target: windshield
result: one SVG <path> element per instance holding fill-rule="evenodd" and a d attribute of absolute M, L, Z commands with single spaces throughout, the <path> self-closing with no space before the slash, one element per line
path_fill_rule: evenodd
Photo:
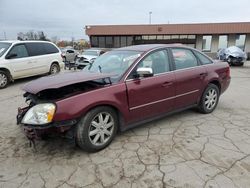
<path fill-rule="evenodd" d="M 0 57 L 6 52 L 11 45 L 11 43 L 1 42 L 0 43 Z"/>
<path fill-rule="evenodd" d="M 98 55 L 97 51 L 95 51 L 87 50 L 83 52 L 83 55 L 89 55 L 94 56 L 98 56 Z"/>
<path fill-rule="evenodd" d="M 118 81 L 126 71 L 141 54 L 141 52 L 135 51 L 109 51 L 111 52 L 107 52 L 98 58 L 91 64 L 90 64 L 83 69 L 83 71 L 91 72 L 98 73 L 96 72 L 105 73 L 112 73 L 116 75 L 113 77 L 111 77 L 111 81 L 114 82 Z"/>

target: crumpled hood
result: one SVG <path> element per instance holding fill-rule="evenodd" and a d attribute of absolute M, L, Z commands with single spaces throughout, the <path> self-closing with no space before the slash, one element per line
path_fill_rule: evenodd
<path fill-rule="evenodd" d="M 41 91 L 48 89 L 54 89 L 63 87 L 69 85 L 83 82 L 100 79 L 104 78 L 108 78 L 112 76 L 114 76 L 114 74 L 94 73 L 89 73 L 81 71 L 79 72 L 73 72 L 65 73 L 54 75 L 43 77 L 30 82 L 29 82 L 22 87 L 22 91 L 23 90 L 29 93 L 36 94 L 40 92 Z"/>
<path fill-rule="evenodd" d="M 236 57 L 237 59 L 237 57 L 246 58 L 246 53 L 239 48 L 235 46 L 230 46 L 232 47 L 226 48 L 224 53 L 225 53 L 227 57 L 230 56 Z"/>

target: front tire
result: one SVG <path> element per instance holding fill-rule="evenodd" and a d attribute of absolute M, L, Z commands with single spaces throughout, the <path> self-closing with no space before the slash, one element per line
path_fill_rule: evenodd
<path fill-rule="evenodd" d="M 214 84 L 209 84 L 205 90 L 202 96 L 199 107 L 200 112 L 204 113 L 205 114 L 213 112 L 217 105 L 219 100 L 219 88 Z"/>
<path fill-rule="evenodd" d="M 10 76 L 7 72 L 3 71 L 0 70 L 0 89 L 6 88 L 10 81 Z"/>
<path fill-rule="evenodd" d="M 76 142 L 81 149 L 91 152 L 95 152 L 103 149 L 109 145 L 112 141 L 116 134 L 118 125 L 118 120 L 116 112 L 112 108 L 104 106 L 100 107 L 98 107 L 93 109 L 86 114 L 80 121 L 77 125 L 76 130 Z"/>
<path fill-rule="evenodd" d="M 49 74 L 51 75 L 56 74 L 60 72 L 60 68 L 58 64 L 57 63 L 53 63 L 50 68 L 50 70 Z"/>

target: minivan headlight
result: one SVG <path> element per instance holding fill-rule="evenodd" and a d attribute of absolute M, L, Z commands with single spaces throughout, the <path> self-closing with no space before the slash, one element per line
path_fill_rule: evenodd
<path fill-rule="evenodd" d="M 42 104 L 38 104 L 29 109 L 26 113 L 22 120 L 23 125 L 24 124 L 28 124 L 39 125 L 46 124 L 52 122 L 55 112 L 56 107 L 55 104 L 49 103 L 44 103 Z"/>

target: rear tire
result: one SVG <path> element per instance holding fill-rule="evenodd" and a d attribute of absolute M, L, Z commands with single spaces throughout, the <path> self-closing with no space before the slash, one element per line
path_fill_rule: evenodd
<path fill-rule="evenodd" d="M 6 88 L 8 85 L 10 81 L 10 77 L 9 73 L 8 73 L 5 71 L 0 70 L 0 89 Z"/>
<path fill-rule="evenodd" d="M 79 122 L 77 125 L 76 130 L 76 142 L 78 146 L 82 149 L 86 151 L 92 152 L 96 152 L 103 149 L 109 145 L 112 141 L 116 134 L 118 125 L 118 120 L 116 112 L 112 108 L 105 106 L 101 106 L 103 107 L 98 107 L 93 109 L 86 114 Z"/>
<path fill-rule="evenodd" d="M 219 100 L 219 88 L 214 84 L 209 84 L 205 90 L 200 101 L 199 107 L 199 111 L 202 113 L 207 114 L 213 112 L 217 105 Z"/>
<path fill-rule="evenodd" d="M 56 74 L 60 72 L 60 68 L 58 64 L 56 63 L 52 63 L 52 65 L 51 65 L 49 74 L 51 75 Z"/>

